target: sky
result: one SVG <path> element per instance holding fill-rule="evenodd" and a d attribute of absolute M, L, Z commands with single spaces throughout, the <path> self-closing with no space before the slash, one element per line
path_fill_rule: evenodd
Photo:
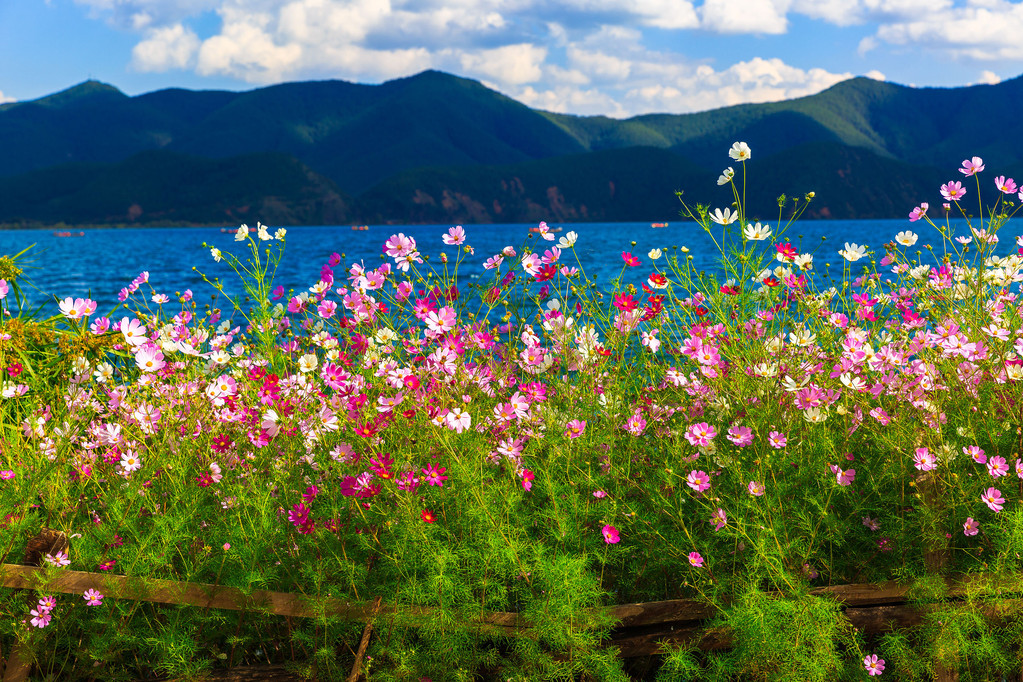
<path fill-rule="evenodd" d="M 0 102 L 36 99 L 92 78 L 115 86 L 131 96 L 165 88 L 246 90 L 287 81 L 338 79 L 362 83 L 378 83 L 433 69 L 475 79 L 532 107 L 566 113 L 622 118 L 647 113 L 684 113 L 749 102 L 775 101 L 809 95 L 858 75 L 919 87 L 947 87 L 998 82 L 1023 73 L 1023 1 L 991 0 L 0 0 Z"/>

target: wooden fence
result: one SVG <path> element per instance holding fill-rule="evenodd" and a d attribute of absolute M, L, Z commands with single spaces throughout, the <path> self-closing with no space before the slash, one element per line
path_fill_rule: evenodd
<path fill-rule="evenodd" d="M 373 622 L 380 617 L 401 613 L 407 621 L 424 620 L 435 612 L 434 608 L 400 606 L 382 603 L 354 603 L 341 600 L 262 590 L 247 594 L 235 587 L 140 578 L 66 570 L 54 571 L 33 566 L 0 564 L 0 587 L 19 589 L 44 589 L 48 592 L 80 595 L 87 589 L 98 589 L 108 598 L 231 610 L 253 610 L 285 617 L 310 618 L 328 614 L 367 624 L 358 651 L 365 653 Z M 689 599 L 617 605 L 606 610 L 619 622 L 609 643 L 623 659 L 660 654 L 666 645 L 689 644 L 709 652 L 730 647 L 730 632 L 721 628 L 709 629 L 704 622 L 715 615 L 715 610 L 705 603 Z M 812 595 L 832 598 L 839 602 L 852 625 L 866 634 L 876 634 L 920 624 L 928 611 L 940 605 L 911 603 L 911 587 L 894 583 L 838 585 L 811 590 Z M 969 595 L 1003 597 L 1003 606 L 1023 606 L 1023 580 L 1007 580 L 993 585 L 977 577 L 948 583 L 948 599 L 957 600 Z M 471 626 L 483 632 L 513 637 L 530 635 L 531 627 L 519 614 L 507 612 L 481 612 L 471 619 Z M 2 682 L 20 682 L 27 679 L 31 663 L 17 651 L 9 655 Z M 258 671 L 237 670 L 213 679 L 260 679 Z M 357 654 L 350 681 L 358 679 L 361 656 Z M 956 680 L 954 672 L 940 671 L 937 679 Z M 287 679 L 279 669 L 270 675 L 277 679 Z M 1000 614 L 993 611 L 987 615 L 996 619 Z"/>

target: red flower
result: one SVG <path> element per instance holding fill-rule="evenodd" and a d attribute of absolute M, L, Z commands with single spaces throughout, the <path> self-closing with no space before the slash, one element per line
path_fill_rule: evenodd
<path fill-rule="evenodd" d="M 429 523 L 433 523 L 436 519 L 435 515 L 431 511 L 424 509 L 421 513 L 421 517 L 424 522 Z"/>
<path fill-rule="evenodd" d="M 796 249 L 789 243 L 777 243 L 776 248 L 778 254 L 789 260 L 794 259 L 798 255 Z"/>
<path fill-rule="evenodd" d="M 622 293 L 614 295 L 614 306 L 620 310 L 626 312 L 634 310 L 638 307 L 638 303 L 633 298 L 630 294 Z"/>
<path fill-rule="evenodd" d="M 534 277 L 535 281 L 542 282 L 551 280 L 557 273 L 557 268 L 553 265 L 544 265 Z"/>
<path fill-rule="evenodd" d="M 622 251 L 622 258 L 626 265 L 631 267 L 635 267 L 640 265 L 639 259 L 632 254 L 628 252 Z"/>
<path fill-rule="evenodd" d="M 373 423 L 369 421 L 367 421 L 358 425 L 355 429 L 356 434 L 364 438 L 370 438 L 376 433 L 376 429 Z"/>

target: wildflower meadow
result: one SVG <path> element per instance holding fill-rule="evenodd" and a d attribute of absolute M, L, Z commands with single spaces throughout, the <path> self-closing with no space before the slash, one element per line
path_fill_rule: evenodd
<path fill-rule="evenodd" d="M 787 235 L 814 195 L 779 200 L 776 215 L 752 215 L 744 203 L 750 146 L 737 141 L 718 183 L 734 190 L 731 206 L 705 207 L 680 194 L 682 214 L 712 237 L 721 254 L 717 272 L 696 271 L 684 243 L 636 254 L 623 242 L 619 274 L 610 281 L 593 281 L 575 252 L 577 234 L 540 227 L 472 268 L 473 230 L 453 226 L 438 244 L 421 244 L 399 232 L 386 237 L 379 260 L 310 262 L 308 289 L 287 292 L 272 281 L 287 244 L 286 229 L 239 227 L 232 250 L 209 247 L 210 258 L 231 264 L 246 292 L 221 309 L 198 305 L 191 291 L 154 291 L 145 272 L 121 291 L 121 306 L 104 312 L 91 300 L 65 298 L 51 317 L 27 306 L 20 254 L 0 258 L 0 429 L 0 521 L 5 580 L 43 532 L 63 539 L 40 550 L 35 588 L 0 587 L 0 647 L 30 664 L 33 680 L 199 679 L 224 668 L 274 664 L 311 679 L 422 680 L 626 680 L 639 674 L 611 643 L 618 605 L 686 600 L 707 611 L 694 637 L 662 641 L 641 674 L 656 680 L 928 680 L 949 673 L 961 680 L 998 680 L 1021 671 L 1023 610 L 1023 330 L 1019 294 L 1023 271 L 1023 238 L 1005 234 L 1023 198 L 1012 178 L 996 177 L 997 203 L 979 204 L 985 164 L 976 156 L 909 214 L 905 230 L 872 244 L 820 245 L 842 256 L 843 272 L 821 275 Z M 920 616 L 900 627 L 856 628 L 849 609 L 821 589 L 850 584 L 900 585 Z M 251 601 L 245 609 L 196 605 L 172 584 L 210 585 Z M 262 594 L 289 594 L 303 617 L 276 615 Z M 942 247 L 914 248 L 924 230 L 941 235 Z M 1020 253 L 994 255 L 999 240 L 1015 240 Z M 956 235 L 951 219 L 968 218 L 968 230 Z M 336 607 L 358 605 L 362 620 Z M 78 588 L 56 589 L 89 573 Z"/>

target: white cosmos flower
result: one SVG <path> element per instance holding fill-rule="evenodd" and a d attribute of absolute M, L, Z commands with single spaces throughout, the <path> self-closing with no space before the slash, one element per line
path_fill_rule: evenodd
<path fill-rule="evenodd" d="M 906 247 L 914 246 L 918 239 L 918 235 L 910 231 L 903 231 L 896 234 L 895 239 L 898 243 Z"/>
<path fill-rule="evenodd" d="M 735 142 L 729 151 L 729 155 L 733 160 L 740 161 L 744 161 L 749 160 L 751 156 L 751 152 L 750 148 L 746 142 Z"/>
<path fill-rule="evenodd" d="M 242 224 L 236 232 L 235 237 L 235 241 L 241 242 L 245 240 L 248 234 L 249 230 L 248 226 L 246 224 Z"/>
<path fill-rule="evenodd" d="M 268 231 L 268 228 L 257 221 L 257 234 L 258 238 L 262 241 L 267 241 L 272 239 Z"/>
<path fill-rule="evenodd" d="M 220 262 L 222 258 L 222 254 L 220 250 L 214 247 L 215 248 L 211 248 L 211 254 L 215 262 Z"/>
<path fill-rule="evenodd" d="M 866 255 L 866 247 L 853 243 L 846 242 L 845 245 L 845 249 L 837 251 L 841 255 L 849 262 L 854 262 L 862 258 Z"/>
<path fill-rule="evenodd" d="M 648 256 L 651 260 L 655 260 L 659 259 L 662 255 L 661 249 L 655 248 L 648 252 Z"/>
<path fill-rule="evenodd" d="M 732 181 L 734 177 L 734 171 L 732 167 L 727 167 L 722 173 L 719 177 L 717 181 L 717 185 L 725 185 Z"/>
<path fill-rule="evenodd" d="M 315 354 L 304 354 L 298 361 L 300 371 L 304 373 L 315 370 L 318 365 L 318 361 Z"/>
<path fill-rule="evenodd" d="M 559 248 L 564 249 L 572 248 L 575 244 L 578 238 L 578 234 L 574 231 L 570 231 L 560 238 L 558 245 Z"/>
<path fill-rule="evenodd" d="M 725 208 L 724 210 L 720 209 L 716 209 L 708 215 L 712 221 L 718 224 L 725 225 L 731 224 L 738 219 L 738 212 L 732 212 L 730 208 Z"/>
<path fill-rule="evenodd" d="M 746 239 L 752 241 L 759 241 L 767 239 L 771 236 L 772 231 L 769 227 L 762 225 L 759 221 L 755 224 L 748 224 L 744 229 L 743 233 Z"/>

